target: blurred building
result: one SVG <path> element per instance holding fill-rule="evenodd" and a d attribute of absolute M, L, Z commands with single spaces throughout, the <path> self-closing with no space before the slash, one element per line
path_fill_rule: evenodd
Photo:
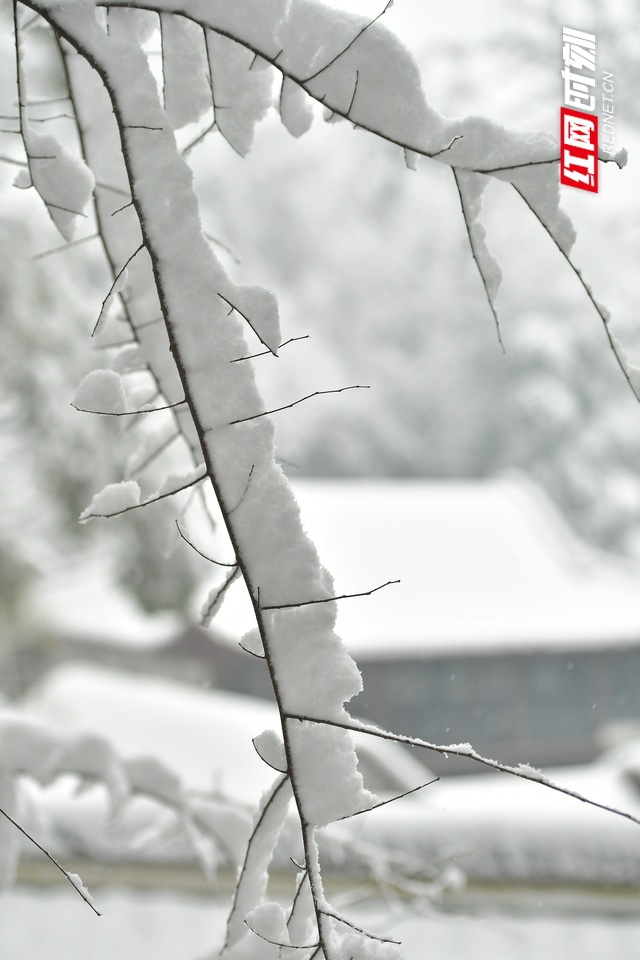
<path fill-rule="evenodd" d="M 351 712 L 395 731 L 440 743 L 471 742 L 478 751 L 506 762 L 551 765 L 588 761 L 598 753 L 612 727 L 640 724 L 640 571 L 579 541 L 538 487 L 516 477 L 492 481 L 438 482 L 307 481 L 295 483 L 304 524 L 335 579 L 335 595 L 368 594 L 339 600 L 337 628 L 362 669 L 365 690 L 351 705 Z M 270 698 L 272 689 L 264 663 L 242 651 L 237 642 L 252 625 L 252 613 L 243 584 L 233 584 L 211 631 L 179 628 L 175 620 L 145 621 L 112 598 L 101 605 L 96 594 L 86 603 L 86 587 L 79 581 L 67 589 L 85 594 L 82 610 L 67 593 L 55 612 L 58 638 L 19 650 L 13 671 L 17 691 L 23 689 L 59 660 L 80 659 Z M 447 762 L 447 771 L 469 770 L 468 762 Z M 435 755 L 423 759 L 438 770 L 443 762 Z M 110 621 L 108 609 L 120 615 Z"/>
<path fill-rule="evenodd" d="M 389 729 L 440 743 L 471 742 L 481 752 L 504 761 L 541 765 L 582 762 L 595 757 L 613 726 L 640 724 L 640 570 L 581 543 L 537 486 L 516 477 L 491 482 L 300 482 L 296 484 L 303 520 L 335 580 L 336 595 L 366 592 L 390 580 L 401 580 L 368 596 L 339 600 L 337 628 L 362 669 L 365 690 L 351 705 L 352 711 Z M 220 660 L 218 683 L 249 692 L 269 694 L 268 677 L 241 652 L 234 660 L 228 650 Z M 240 588 L 225 601 L 217 626 L 225 633 L 239 635 L 251 626 Z M 439 768 L 438 756 L 430 756 L 427 763 Z"/>

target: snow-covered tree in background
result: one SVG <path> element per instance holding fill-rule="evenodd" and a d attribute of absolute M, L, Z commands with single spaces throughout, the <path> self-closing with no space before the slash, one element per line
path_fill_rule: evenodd
<path fill-rule="evenodd" d="M 126 477 L 104 487 L 82 514 L 82 520 L 116 517 L 184 494 L 175 533 L 222 574 L 203 606 L 203 621 L 209 623 L 232 580 L 242 577 L 255 611 L 256 629 L 242 641 L 248 653 L 266 660 L 283 728 L 256 737 L 256 750 L 276 772 L 274 784 L 262 799 L 238 879 L 224 946 L 231 957 L 271 956 L 276 947 L 294 948 L 296 957 L 332 960 L 398 957 L 397 944 L 355 928 L 327 902 L 322 883 L 316 831 L 333 821 L 375 808 L 377 802 L 360 775 L 351 731 L 357 730 L 439 751 L 463 755 L 535 781 L 541 776 L 527 768 L 512 769 L 479 757 L 468 744 L 436 746 L 355 722 L 344 705 L 361 690 L 360 673 L 334 629 L 337 604 L 350 599 L 334 595 L 332 580 L 303 529 L 295 499 L 275 455 L 274 424 L 257 390 L 252 363 L 295 363 L 295 345 L 282 338 L 276 297 L 260 286 L 235 284 L 224 269 L 215 243 L 204 232 L 188 159 L 208 134 L 219 133 L 240 155 L 249 151 L 255 126 L 273 106 L 293 137 L 307 131 L 319 103 L 329 121 L 343 120 L 394 145 L 409 169 L 433 160 L 449 167 L 471 246 L 500 337 L 496 303 L 501 273 L 488 248 L 479 215 L 485 188 L 492 176 L 511 185 L 567 258 L 575 235 L 559 204 L 557 143 L 548 134 L 518 135 L 481 118 L 446 120 L 425 100 L 415 62 L 379 21 L 331 11 L 315 0 L 198 0 L 102 3 L 37 0 L 14 5 L 18 110 L 14 121 L 26 151 L 15 186 L 36 190 L 66 242 L 90 204 L 112 278 L 93 326 L 93 336 L 106 348 L 104 366 L 82 379 L 73 402 L 78 409 L 137 424 L 143 440 Z M 300 825 L 303 853 L 290 912 L 265 898 L 268 867 L 291 800 Z M 59 103 L 30 95 L 31 38 L 57 45 L 66 88 Z M 635 390 L 635 374 L 609 330 L 607 312 L 594 302 L 627 382 Z M 227 553 L 211 558 L 205 518 L 227 530 Z M 55 129 L 74 119 L 77 141 Z M 332 393 L 365 385 L 337 383 L 321 392 Z M 160 468 L 168 474 L 156 485 L 147 470 Z M 291 397 L 288 408 L 307 398 Z"/>

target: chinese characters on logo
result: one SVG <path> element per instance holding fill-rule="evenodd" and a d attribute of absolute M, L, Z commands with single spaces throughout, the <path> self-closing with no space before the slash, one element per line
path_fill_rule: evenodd
<path fill-rule="evenodd" d="M 596 36 L 564 26 L 563 31 L 563 59 L 565 66 L 561 74 L 564 81 L 564 105 L 560 111 L 560 183 L 592 192 L 598 192 L 598 118 L 595 111 Z"/>

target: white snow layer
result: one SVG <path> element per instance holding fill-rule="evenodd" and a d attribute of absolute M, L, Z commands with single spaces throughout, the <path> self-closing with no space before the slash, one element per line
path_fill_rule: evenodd
<path fill-rule="evenodd" d="M 126 412 L 127 404 L 123 380 L 119 374 L 112 370 L 98 369 L 92 371 L 84 377 L 76 390 L 73 403 L 79 410 L 98 413 L 113 414 L 118 414 Z"/>
<path fill-rule="evenodd" d="M 292 136 L 299 137 L 309 130 L 313 120 L 313 108 L 309 96 L 300 85 L 294 82 L 287 77 L 283 77 L 279 105 L 280 116 L 284 125 Z"/>
<path fill-rule="evenodd" d="M 91 196 L 94 186 L 94 177 L 84 162 L 77 156 L 71 153 L 51 134 L 38 132 L 29 124 L 24 124 L 23 134 L 29 157 L 29 168 L 33 185 L 45 203 L 52 220 L 65 240 L 72 240 L 78 218 L 82 216 Z"/>
<path fill-rule="evenodd" d="M 196 122 L 211 106 L 211 92 L 208 75 L 208 66 L 202 30 L 198 24 L 183 18 L 165 14 L 161 16 L 163 67 L 165 109 L 174 128 L 179 129 L 189 123 Z"/>
<path fill-rule="evenodd" d="M 277 771 L 284 773 L 287 769 L 287 763 L 283 741 L 281 736 L 275 731 L 270 729 L 264 731 L 253 739 L 253 743 L 257 753 L 263 761 Z"/>
<path fill-rule="evenodd" d="M 281 905 L 272 901 L 268 901 L 259 905 L 246 915 L 245 921 L 252 931 L 262 938 L 272 943 L 286 945 L 290 944 L 289 934 L 287 929 L 285 913 Z"/>
<path fill-rule="evenodd" d="M 140 504 L 141 491 L 137 481 L 128 480 L 106 485 L 101 491 L 94 495 L 90 504 L 80 515 L 79 520 L 83 522 L 93 518 L 114 516 Z"/>

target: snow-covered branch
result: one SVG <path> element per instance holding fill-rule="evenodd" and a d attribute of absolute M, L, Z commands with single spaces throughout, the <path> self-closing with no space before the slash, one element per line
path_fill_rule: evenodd
<path fill-rule="evenodd" d="M 410 168 L 421 156 L 453 167 L 468 236 L 495 320 L 500 271 L 489 251 L 479 213 L 488 176 L 511 183 L 568 260 L 576 235 L 559 205 L 556 141 L 548 135 L 513 133 L 482 118 L 445 119 L 425 100 L 416 63 L 382 23 L 332 11 L 315 0 L 244 0 L 243 4 L 205 0 L 24 1 L 55 31 L 79 135 L 82 157 L 71 156 L 52 136 L 35 131 L 29 121 L 28 79 L 22 70 L 20 8 L 15 0 L 21 126 L 29 174 L 19 174 L 19 185 L 27 186 L 28 175 L 67 242 L 94 189 L 94 216 L 111 277 L 93 333 L 101 338 L 119 316 L 131 338 L 114 357 L 115 370 L 94 371 L 80 386 L 74 403 L 83 410 L 138 420 L 137 414 L 168 410 L 174 436 L 182 437 L 189 462 L 183 474 L 170 474 L 155 493 L 144 497 L 136 480 L 113 483 L 97 494 L 80 519 L 114 517 L 196 487 L 214 498 L 235 560 L 222 564 L 197 548 L 178 523 L 179 534 L 203 559 L 228 568 L 222 583 L 213 588 L 202 615 L 210 620 L 235 577 L 242 576 L 252 602 L 261 649 L 272 684 L 282 723 L 281 735 L 260 740 L 261 756 L 282 773 L 262 800 L 236 886 L 225 945 L 231 952 L 251 927 L 262 940 L 291 948 L 290 923 L 304 907 L 314 929 L 300 933 L 301 951 L 328 960 L 351 956 L 398 957 L 395 942 L 374 937 L 331 909 L 324 895 L 317 843 L 318 828 L 380 806 L 358 770 L 352 732 L 361 732 L 467 758 L 589 801 L 545 780 L 537 772 L 488 760 L 466 745 L 440 746 L 354 722 L 345 706 L 363 687 L 359 671 L 335 630 L 337 600 L 372 594 L 395 580 L 361 593 L 336 596 L 333 581 L 304 530 L 296 501 L 276 458 L 272 414 L 319 395 L 361 389 L 361 385 L 317 391 L 282 407 L 266 410 L 254 377 L 248 338 L 254 337 L 276 358 L 283 345 L 276 297 L 262 287 L 237 285 L 227 275 L 203 228 L 188 155 L 205 134 L 218 131 L 240 155 L 249 149 L 256 123 L 276 104 L 284 124 L 297 137 L 310 125 L 310 101 L 401 149 Z M 291 798 L 301 831 L 305 862 L 288 925 L 280 905 L 264 902 L 269 864 Z M 158 406 L 128 405 L 128 375 L 149 375 Z M 144 44 L 161 29 L 162 91 L 149 64 Z M 204 129 L 181 151 L 174 133 L 192 122 Z M 145 469 L 170 440 L 165 438 L 137 461 Z M 616 355 L 620 356 L 603 308 L 598 308 Z"/>

